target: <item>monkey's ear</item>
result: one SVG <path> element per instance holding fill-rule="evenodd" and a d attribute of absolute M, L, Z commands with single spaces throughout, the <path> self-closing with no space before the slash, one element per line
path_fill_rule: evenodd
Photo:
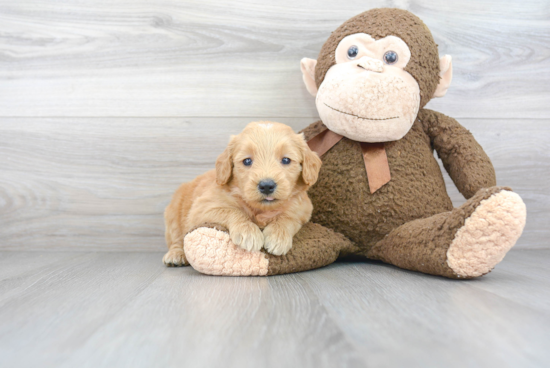
<path fill-rule="evenodd" d="M 232 159 L 232 151 L 234 136 L 232 136 L 229 144 L 222 154 L 219 155 L 216 161 L 215 169 L 216 173 L 216 183 L 219 185 L 224 185 L 228 183 L 232 175 L 233 164 Z"/>
<path fill-rule="evenodd" d="M 317 87 L 315 81 L 315 68 L 318 61 L 314 59 L 304 58 L 301 61 L 301 70 L 303 74 L 303 80 L 306 86 L 306 88 L 311 95 L 315 97 L 317 93 Z"/>
<path fill-rule="evenodd" d="M 433 97 L 443 97 L 446 93 L 450 85 L 452 78 L 452 59 L 450 55 L 446 55 L 440 58 L 440 79 L 436 89 Z"/>

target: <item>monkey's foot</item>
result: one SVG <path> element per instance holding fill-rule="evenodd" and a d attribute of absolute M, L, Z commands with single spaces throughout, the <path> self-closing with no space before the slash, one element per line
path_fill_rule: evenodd
<path fill-rule="evenodd" d="M 221 230 L 216 225 L 216 228 L 208 227 L 199 227 L 189 232 L 184 239 L 184 248 L 186 257 L 193 268 L 202 273 L 212 275 L 237 276 L 263 276 L 267 275 L 269 262 L 264 253 L 257 251 L 247 251 L 237 246 L 232 242 L 228 232 Z"/>
<path fill-rule="evenodd" d="M 447 252 L 447 264 L 458 276 L 468 278 L 481 276 L 492 270 L 503 258 L 516 242 L 522 233 L 526 219 L 526 207 L 520 196 L 512 191 L 502 190 L 481 202 L 465 223 L 457 232 Z"/>

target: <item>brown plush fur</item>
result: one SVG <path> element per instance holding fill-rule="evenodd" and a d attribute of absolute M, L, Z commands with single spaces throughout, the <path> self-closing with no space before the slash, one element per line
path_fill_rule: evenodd
<path fill-rule="evenodd" d="M 334 262 L 338 257 L 350 254 L 361 255 L 391 263 L 403 268 L 454 278 L 459 276 L 446 264 L 446 253 L 456 232 L 484 199 L 509 188 L 493 187 L 496 183 L 495 174 L 489 159 L 470 133 L 455 120 L 437 112 L 423 109 L 409 133 L 402 140 L 386 143 L 386 149 L 392 177 L 390 182 L 373 194 L 370 193 L 360 146 L 357 142 L 344 138 L 322 157 L 323 162 L 317 183 L 310 189 L 309 194 L 314 206 L 312 219 L 315 223 L 306 224 L 295 237 L 293 249 L 284 257 L 269 256 L 269 274 L 289 273 L 320 267 Z M 476 196 L 459 208 L 453 210 L 451 201 L 447 194 L 441 171 L 432 153 L 435 147 L 460 191 L 469 198 L 478 191 Z M 320 121 L 311 125 L 303 131 L 307 141 L 327 128 Z"/>
<path fill-rule="evenodd" d="M 317 224 L 310 222 L 303 226 L 301 230 L 297 233 L 294 239 L 294 245 L 290 252 L 283 256 L 274 256 L 266 253 L 269 264 L 267 275 L 284 274 L 309 270 L 321 267 L 334 262 L 338 258 L 350 254 L 357 253 L 358 249 L 351 241 L 341 234 L 337 233 L 332 230 Z"/>
<path fill-rule="evenodd" d="M 443 153 L 441 157 L 457 186 L 461 192 L 472 195 L 482 188 L 496 185 L 495 175 L 490 160 L 470 133 L 455 120 L 435 112 L 423 109 L 409 133 L 400 140 L 385 144 L 391 175 L 391 181 L 371 195 L 360 146 L 357 142 L 344 138 L 323 156 L 323 164 L 318 181 L 309 193 L 314 205 L 312 221 L 328 227 L 345 235 L 367 252 L 369 248 L 382 239 L 395 228 L 407 222 L 454 209 L 447 194 L 442 174 L 433 155 L 434 148 Z M 303 130 L 307 140 L 324 127 L 321 123 L 317 123 Z M 472 154 L 454 156 L 447 153 L 452 151 L 457 152 L 472 152 Z M 433 147 L 430 133 L 434 138 Z"/>
<path fill-rule="evenodd" d="M 468 204 L 470 211 L 446 212 L 453 210 L 451 201 L 447 194 L 443 177 L 433 154 L 435 148 L 459 190 L 468 198 L 481 189 L 496 185 L 495 172 L 488 157 L 470 133 L 455 120 L 444 115 L 427 109 L 422 109 L 413 127 L 403 139 L 385 144 L 392 180 L 372 195 L 370 191 L 359 144 L 345 137 L 323 156 L 323 163 L 318 182 L 309 192 L 314 206 L 312 221 L 345 235 L 359 247 L 358 253 L 372 258 L 384 260 L 402 267 L 452 277 L 453 273 L 445 263 L 446 251 L 456 231 L 481 200 L 476 200 Z M 305 129 L 304 134 L 309 139 L 325 129 L 322 123 L 318 122 Z M 408 236 L 387 236 L 403 224 L 407 224 L 407 233 L 415 234 L 413 243 Z M 443 233 L 439 224 L 442 220 L 449 227 L 448 216 L 441 213 L 453 214 L 456 224 Z M 496 187 L 489 192 L 493 194 L 503 189 Z M 430 218 L 423 222 L 413 221 L 422 218 Z M 399 261 L 403 255 L 408 261 Z M 433 218 L 429 216 L 443 214 Z"/>
<path fill-rule="evenodd" d="M 495 254 L 491 260 L 484 250 L 480 254 L 466 254 L 477 252 L 475 235 L 465 241 L 452 255 L 465 258 L 448 263 L 449 250 L 459 230 L 464 229 L 473 214 L 486 203 L 491 204 L 478 214 L 502 211 L 506 216 L 495 216 L 490 225 L 485 227 L 483 218 L 476 223 L 469 222 L 472 229 L 486 228 L 504 234 L 509 234 L 504 252 L 513 245 L 521 233 L 525 220 L 525 207 L 519 196 L 502 193 L 511 189 L 496 186 L 495 172 L 489 158 L 471 134 L 455 120 L 440 113 L 422 108 L 433 96 L 439 81 L 439 63 L 437 47 L 429 31 L 422 21 L 407 11 L 396 9 L 375 9 L 351 18 L 333 32 L 321 50 L 315 71 L 316 84 L 320 86 L 328 69 L 334 64 L 334 52 L 339 42 L 346 36 L 357 33 L 367 33 L 377 39 L 390 35 L 398 36 L 408 44 L 411 52 L 411 59 L 405 68 L 419 84 L 421 97 L 420 109 L 412 127 L 402 139 L 384 143 L 392 179 L 373 194 L 370 190 L 360 143 L 344 137 L 322 156 L 323 163 L 318 180 L 309 192 L 314 207 L 312 223 L 305 225 L 295 237 L 293 248 L 283 257 L 266 256 L 269 262 L 267 274 L 279 274 L 305 270 L 328 265 L 342 255 L 355 254 L 390 263 L 403 268 L 453 278 L 476 277 L 487 272 L 502 259 L 505 253 Z M 469 200 L 462 206 L 454 210 L 446 189 L 442 174 L 434 156 L 434 148 L 459 191 Z M 326 129 L 322 122 L 316 122 L 303 131 L 307 141 Z M 487 265 L 468 274 L 468 256 L 476 263 Z M 462 275 L 450 266 L 461 263 Z M 495 205 L 509 199 L 513 201 L 499 208 Z M 491 233 L 479 235 L 491 239 Z M 506 232 L 513 225 L 513 231 Z"/>
<path fill-rule="evenodd" d="M 228 228 L 233 242 L 245 249 L 255 251 L 264 247 L 272 254 L 286 254 L 292 245 L 292 237 L 311 217 L 312 205 L 305 191 L 316 181 L 321 162 L 317 155 L 309 149 L 302 136 L 294 133 L 290 127 L 279 123 L 263 122 L 249 124 L 241 134 L 232 137 L 227 149 L 220 155 L 216 163 L 216 169 L 208 172 L 187 183 L 182 184 L 175 194 L 165 212 L 166 230 L 166 239 L 169 250 L 163 259 L 166 265 L 180 265 L 186 263 L 183 251 L 183 236 L 196 225 L 209 222 L 216 223 Z M 258 183 L 265 179 L 273 179 L 277 185 L 274 193 L 269 195 L 262 194 L 258 189 Z M 284 165 L 280 162 L 283 157 L 291 158 L 290 164 Z M 245 158 L 252 158 L 252 165 L 246 166 L 242 163 Z"/>
<path fill-rule="evenodd" d="M 413 14 L 405 10 L 389 8 L 373 9 L 358 15 L 346 21 L 332 33 L 321 49 L 315 70 L 315 79 L 318 88 L 323 81 L 326 73 L 331 66 L 335 64 L 335 51 L 339 43 L 344 37 L 357 33 L 365 33 L 370 35 L 376 40 L 389 36 L 396 36 L 402 39 L 408 45 L 411 52 L 411 58 L 405 69 L 419 83 L 421 98 L 420 107 L 425 106 L 432 97 L 439 81 L 439 54 L 431 33 L 425 24 Z"/>
<path fill-rule="evenodd" d="M 458 275 L 447 263 L 447 252 L 456 233 L 478 207 L 482 201 L 509 188 L 503 187 L 495 187 L 482 190 L 460 207 L 448 212 L 443 212 L 427 218 L 421 218 L 401 225 L 389 232 L 383 239 L 367 249 L 352 242 L 342 234 L 315 223 L 307 223 L 295 236 L 293 249 L 283 257 L 277 257 L 266 255 L 269 261 L 268 275 L 296 272 L 317 268 L 333 263 L 337 258 L 353 254 L 366 256 L 371 259 L 381 260 L 402 268 L 452 278 L 472 278 Z"/>

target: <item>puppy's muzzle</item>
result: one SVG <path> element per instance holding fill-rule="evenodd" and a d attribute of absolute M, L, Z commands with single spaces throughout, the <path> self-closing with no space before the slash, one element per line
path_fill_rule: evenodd
<path fill-rule="evenodd" d="M 277 186 L 277 184 L 271 179 L 265 179 L 260 181 L 258 185 L 258 189 L 262 194 L 267 195 L 272 194 L 275 190 Z"/>

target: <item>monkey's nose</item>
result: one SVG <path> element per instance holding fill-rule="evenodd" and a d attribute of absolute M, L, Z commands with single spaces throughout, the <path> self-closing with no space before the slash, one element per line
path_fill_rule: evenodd
<path fill-rule="evenodd" d="M 383 72 L 383 63 L 381 60 L 377 60 L 369 57 L 364 56 L 358 61 L 357 65 L 362 68 L 369 71 L 376 72 Z"/>
<path fill-rule="evenodd" d="M 268 195 L 274 192 L 276 187 L 277 187 L 276 183 L 271 179 L 264 179 L 259 182 L 258 187 L 259 191 L 264 194 Z"/>

